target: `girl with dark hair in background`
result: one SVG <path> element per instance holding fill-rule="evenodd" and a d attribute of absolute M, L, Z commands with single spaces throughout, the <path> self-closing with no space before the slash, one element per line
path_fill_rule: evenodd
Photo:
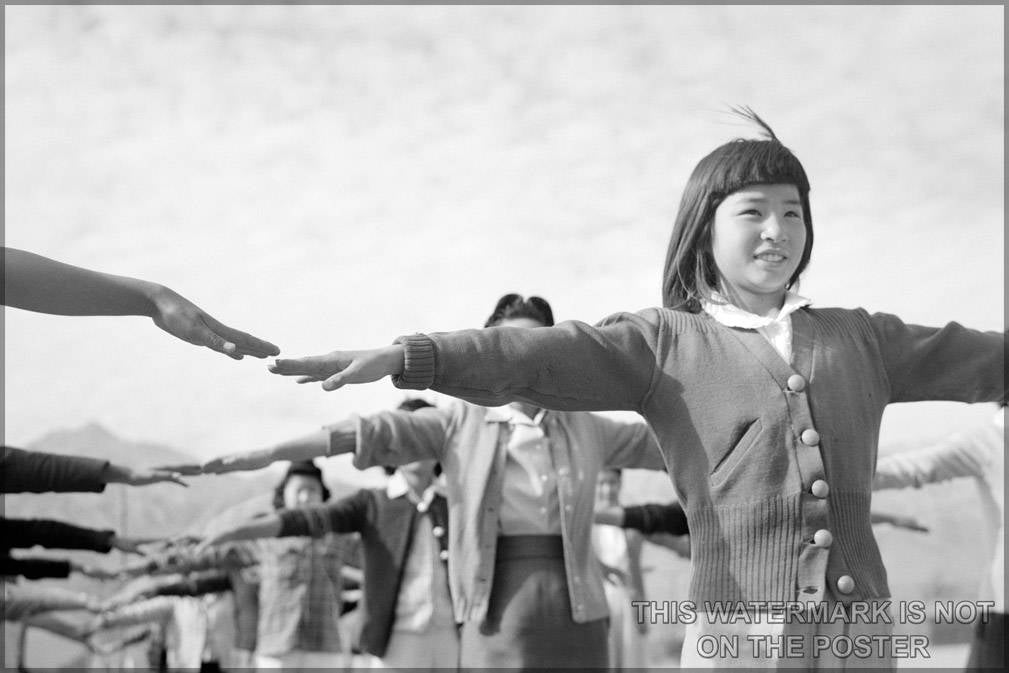
<path fill-rule="evenodd" d="M 340 422 L 325 430 L 265 451 L 213 460 L 203 468 L 205 473 L 258 468 L 277 460 L 355 452 L 356 467 L 400 465 L 420 460 L 437 460 L 443 468 L 449 507 L 448 546 L 450 583 L 456 621 L 461 623 L 460 667 L 464 668 L 604 668 L 608 665 L 607 610 L 600 569 L 590 549 L 597 474 L 606 466 L 663 469 L 655 438 L 643 423 L 627 423 L 588 413 L 547 411 L 535 405 L 518 402 L 496 409 L 453 401 L 450 407 L 385 412 Z M 547 301 L 510 294 L 500 299 L 487 321 L 488 333 L 515 330 L 532 333 L 553 324 L 553 313 Z"/>
<path fill-rule="evenodd" d="M 485 405 L 521 400 L 547 408 L 570 410 L 633 410 L 643 415 L 657 435 L 689 521 L 692 557 L 691 601 L 744 612 L 745 619 L 721 621 L 703 611 L 688 629 L 682 662 L 685 666 L 772 665 L 804 668 L 894 665 L 891 644 L 911 645 L 891 638 L 892 628 L 883 619 L 864 624 L 815 617 L 771 624 L 753 602 L 814 604 L 849 617 L 856 602 L 876 609 L 890 597 L 885 569 L 872 532 L 869 507 L 880 423 L 886 404 L 925 400 L 980 402 L 1004 399 L 1004 333 L 969 330 L 953 322 L 941 328 L 908 325 L 894 315 L 836 308 L 814 309 L 792 290 L 810 259 L 813 237 L 808 178 L 799 160 L 751 110 L 741 113 L 764 130 L 764 139 L 728 141 L 700 161 L 687 183 L 673 229 L 663 277 L 663 307 L 616 315 L 595 326 L 573 321 L 552 328 L 476 330 L 401 337 L 390 347 L 276 361 L 272 372 L 323 382 L 325 391 L 391 376 L 400 388 L 434 390 Z M 863 659 L 813 645 L 881 635 L 883 647 Z M 734 657 L 696 648 L 710 637 L 739 645 Z M 774 646 L 786 636 L 802 645 L 785 656 L 781 648 L 754 648 L 750 635 Z"/>

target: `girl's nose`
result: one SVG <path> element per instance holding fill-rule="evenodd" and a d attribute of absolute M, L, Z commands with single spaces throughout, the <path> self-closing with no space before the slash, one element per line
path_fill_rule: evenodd
<path fill-rule="evenodd" d="M 783 242 L 787 237 L 785 230 L 777 216 L 772 214 L 765 221 L 764 226 L 761 232 L 761 239 L 774 242 Z"/>

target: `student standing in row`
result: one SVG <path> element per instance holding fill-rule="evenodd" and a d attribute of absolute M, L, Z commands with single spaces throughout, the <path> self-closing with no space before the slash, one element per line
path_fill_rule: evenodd
<path fill-rule="evenodd" d="M 800 162 L 753 112 L 743 113 L 763 129 L 765 139 L 726 142 L 700 161 L 687 183 L 670 240 L 663 277 L 663 307 L 613 316 L 597 326 L 571 321 L 552 328 L 474 330 L 402 337 L 389 347 L 275 361 L 273 372 L 322 382 L 325 391 L 391 376 L 400 388 L 434 390 L 485 405 L 519 401 L 547 408 L 570 410 L 634 410 L 643 415 L 657 435 L 690 524 L 692 564 L 691 598 L 696 604 L 762 601 L 850 603 L 887 601 L 890 594 L 870 518 L 871 491 L 881 417 L 889 403 L 929 400 L 979 402 L 1004 400 L 1004 333 L 972 331 L 954 323 L 938 328 L 909 325 L 892 315 L 839 308 L 815 309 L 793 290 L 810 259 L 813 237 L 808 178 Z M 751 619 L 725 624 L 704 613 L 688 630 L 682 665 L 702 667 L 772 665 L 805 668 L 894 665 L 890 653 L 866 660 L 813 657 L 813 637 L 889 635 L 888 624 L 807 623 L 769 624 Z M 797 635 L 804 643 L 801 657 L 786 658 L 769 651 L 747 651 L 747 636 Z M 739 658 L 708 657 L 696 647 L 704 635 L 743 642 Z"/>
<path fill-rule="evenodd" d="M 444 470 L 449 508 L 449 572 L 456 620 L 462 624 L 460 665 L 464 668 L 503 668 L 552 667 L 605 668 L 608 664 L 607 629 L 608 612 L 599 566 L 590 548 L 597 475 L 606 466 L 662 469 L 662 463 L 654 437 L 644 424 L 621 422 L 594 414 L 548 411 L 535 405 L 517 402 L 497 409 L 456 402 L 445 408 L 423 408 L 413 412 L 387 412 L 342 421 L 325 430 L 265 451 L 210 462 L 207 472 L 257 468 L 276 460 L 355 452 L 355 466 L 398 465 L 421 460 L 437 460 Z M 532 334 L 554 323 L 551 307 L 544 299 L 509 294 L 500 299 L 486 324 L 494 333 L 509 329 Z"/>

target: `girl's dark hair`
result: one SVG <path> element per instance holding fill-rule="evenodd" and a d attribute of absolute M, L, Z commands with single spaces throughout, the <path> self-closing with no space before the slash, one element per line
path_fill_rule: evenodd
<path fill-rule="evenodd" d="M 703 158 L 694 169 L 685 187 L 670 239 L 663 272 L 663 306 L 698 313 L 702 300 L 709 299 L 717 284 L 717 274 L 711 248 L 711 230 L 715 209 L 730 194 L 750 185 L 793 184 L 799 192 L 806 232 L 805 246 L 799 264 L 786 287 L 792 287 L 808 264 L 813 242 L 813 224 L 808 195 L 810 187 L 806 174 L 799 160 L 778 139 L 769 125 L 748 107 L 732 108 L 732 112 L 760 126 L 765 137 L 759 140 L 737 139 L 724 144 Z"/>
<path fill-rule="evenodd" d="M 484 327 L 490 327 L 498 325 L 505 320 L 523 318 L 532 319 L 546 326 L 554 326 L 554 320 L 552 310 L 549 303 L 545 300 L 537 296 L 532 296 L 527 299 L 518 294 L 510 293 L 500 298 L 493 312 L 485 323 Z"/>
<path fill-rule="evenodd" d="M 323 480 L 322 471 L 315 465 L 313 461 L 296 461 L 291 463 L 284 477 L 276 487 L 274 491 L 273 506 L 275 510 L 279 510 L 284 509 L 284 491 L 289 480 L 292 476 L 297 475 L 309 476 L 318 479 L 321 486 L 321 497 L 323 502 L 328 501 L 331 495 Z"/>

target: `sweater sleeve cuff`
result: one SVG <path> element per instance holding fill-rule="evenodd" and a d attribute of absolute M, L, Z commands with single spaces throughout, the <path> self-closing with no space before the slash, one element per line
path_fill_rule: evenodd
<path fill-rule="evenodd" d="M 347 453 L 355 453 L 357 446 L 357 426 L 356 419 L 352 418 L 324 427 L 324 429 L 328 434 L 327 456 L 332 456 Z"/>
<path fill-rule="evenodd" d="M 415 334 L 397 338 L 394 343 L 404 345 L 404 367 L 401 375 L 392 377 L 395 386 L 402 389 L 424 390 L 431 387 L 434 383 L 435 369 L 434 343 L 429 336 L 422 334 Z"/>
<path fill-rule="evenodd" d="M 98 531 L 95 551 L 98 551 L 102 553 L 109 553 L 112 549 L 112 543 L 116 533 L 112 530 Z"/>
<path fill-rule="evenodd" d="M 104 493 L 106 489 L 107 483 L 106 478 L 108 468 L 112 465 L 110 460 L 97 459 L 96 458 L 82 458 L 86 463 L 85 472 L 87 476 L 85 478 L 86 485 L 80 490 L 88 492 Z"/>
<path fill-rule="evenodd" d="M 295 510 L 283 510 L 278 513 L 281 524 L 280 530 L 277 537 L 292 537 L 309 536 L 311 527 L 308 517 L 301 511 Z"/>
<path fill-rule="evenodd" d="M 645 511 L 643 507 L 639 506 L 630 506 L 624 508 L 624 515 L 623 528 L 627 528 L 639 530 L 643 529 L 645 525 Z"/>

